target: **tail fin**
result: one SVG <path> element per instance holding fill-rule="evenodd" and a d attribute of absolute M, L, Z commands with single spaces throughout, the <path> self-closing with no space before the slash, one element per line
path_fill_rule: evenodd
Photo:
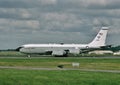
<path fill-rule="evenodd" d="M 102 27 L 102 28 L 97 35 L 94 40 L 90 43 L 88 44 L 91 46 L 105 46 L 106 38 L 108 30 L 108 27 Z"/>

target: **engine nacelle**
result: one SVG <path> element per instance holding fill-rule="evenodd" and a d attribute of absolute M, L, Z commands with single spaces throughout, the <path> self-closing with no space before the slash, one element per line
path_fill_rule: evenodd
<path fill-rule="evenodd" d="M 80 53 L 80 50 L 78 49 L 70 49 L 69 51 L 71 52 L 69 53 L 78 54 Z"/>
<path fill-rule="evenodd" d="M 54 51 L 53 50 L 52 55 L 57 56 L 62 56 L 66 55 L 66 51 L 62 50 L 64 51 L 59 50 L 61 51 Z"/>

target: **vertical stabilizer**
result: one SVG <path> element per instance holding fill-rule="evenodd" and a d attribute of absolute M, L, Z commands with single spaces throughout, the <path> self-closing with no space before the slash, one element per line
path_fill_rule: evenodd
<path fill-rule="evenodd" d="M 105 46 L 106 38 L 108 30 L 108 27 L 102 27 L 102 28 L 94 39 L 89 45 L 92 46 Z"/>

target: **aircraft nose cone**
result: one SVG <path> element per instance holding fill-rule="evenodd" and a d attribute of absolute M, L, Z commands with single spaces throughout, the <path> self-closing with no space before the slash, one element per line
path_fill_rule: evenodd
<path fill-rule="evenodd" d="M 21 48 L 23 48 L 23 47 L 19 47 L 15 50 L 18 51 L 20 51 Z"/>

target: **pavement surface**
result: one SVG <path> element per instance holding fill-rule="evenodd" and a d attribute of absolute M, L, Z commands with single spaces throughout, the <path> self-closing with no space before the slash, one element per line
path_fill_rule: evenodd
<path fill-rule="evenodd" d="M 98 72 L 111 73 L 120 73 L 120 70 L 100 70 L 96 69 L 98 70 L 94 69 L 84 69 L 70 68 L 44 68 L 30 67 L 20 67 L 6 66 L 0 66 L 0 69 L 11 69 L 24 70 L 49 70 L 47 71 L 52 70 L 64 70 L 62 71 L 67 70 L 76 70 L 90 72 Z"/>
<path fill-rule="evenodd" d="M 55 59 L 120 59 L 120 56 L 113 56 L 99 57 L 94 57 L 96 56 L 92 57 L 50 57 L 52 56 L 48 57 L 44 56 L 46 57 L 32 57 L 34 56 L 30 57 L 12 57 L 6 56 L 8 57 L 0 57 L 1 58 L 5 58 L 18 59 L 39 59 L 44 58 L 42 59 L 47 58 L 48 58 L 52 59 L 50 58 Z"/>

